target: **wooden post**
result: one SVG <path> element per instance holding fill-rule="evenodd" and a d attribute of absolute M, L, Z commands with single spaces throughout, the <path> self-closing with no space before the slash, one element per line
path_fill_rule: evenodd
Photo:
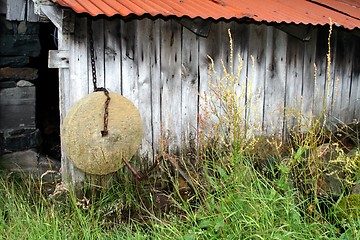
<path fill-rule="evenodd" d="M 53 50 L 49 51 L 49 57 L 48 68 L 59 68 L 59 97 L 60 119 L 60 125 L 62 126 L 64 118 L 73 104 L 91 91 L 89 84 L 89 76 L 87 36 L 87 28 L 79 26 L 86 26 L 88 19 L 87 17 L 77 17 L 74 12 L 49 5 L 42 5 L 41 10 L 57 28 L 58 34 L 58 50 Z M 61 161 L 62 177 L 63 182 L 68 189 L 74 192 L 78 196 L 82 195 L 85 181 L 91 188 L 91 185 L 98 187 L 107 188 L 112 184 L 113 174 L 101 176 L 86 174 L 74 166 L 62 150 L 62 157 Z M 69 66 L 77 66 L 70 71 Z M 77 25 L 78 27 L 76 32 L 73 31 Z"/>
<path fill-rule="evenodd" d="M 73 103 L 73 99 L 70 99 L 70 71 L 69 66 L 71 59 L 71 44 L 73 41 L 74 24 L 75 16 L 72 12 L 63 10 L 54 6 L 42 5 L 41 10 L 57 28 L 58 34 L 58 50 L 53 50 L 49 52 L 49 57 L 48 68 L 59 68 L 59 98 L 60 120 L 60 124 L 62 127 L 63 119 Z M 62 150 L 61 168 L 62 170 L 62 179 L 65 185 L 68 188 L 76 192 L 82 190 L 85 174 L 73 166 L 70 160 L 67 158 Z M 86 66 L 87 64 L 87 58 L 86 60 Z"/>

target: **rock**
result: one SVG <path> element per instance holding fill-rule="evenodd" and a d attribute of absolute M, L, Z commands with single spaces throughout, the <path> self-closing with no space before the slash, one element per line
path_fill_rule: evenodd
<path fill-rule="evenodd" d="M 0 149 L 0 153 L 9 152 L 20 151 L 32 148 L 38 147 L 41 145 L 42 141 L 41 134 L 39 130 L 40 129 L 32 128 L 27 128 L 29 129 L 23 128 L 25 129 L 18 129 L 14 130 L 14 129 L 1 130 L 0 133 L 1 142 Z"/>
<path fill-rule="evenodd" d="M 0 56 L 0 67 L 8 67 L 6 66 L 13 67 L 23 67 L 30 63 L 29 57 L 25 56 Z"/>
<path fill-rule="evenodd" d="M 352 187 L 351 194 L 360 194 L 360 184 L 358 184 L 360 183 L 356 184 Z"/>
<path fill-rule="evenodd" d="M 15 81 L 0 81 L 0 89 L 7 88 L 13 88 L 17 86 Z"/>
<path fill-rule="evenodd" d="M 335 209 L 336 209 L 335 213 L 339 221 L 344 219 L 349 220 L 354 219 L 352 220 L 360 219 L 360 194 L 351 194 L 351 195 L 343 197 L 337 205 L 335 205 Z"/>
<path fill-rule="evenodd" d="M 30 87 L 35 85 L 30 82 L 25 80 L 21 80 L 19 81 L 18 81 L 16 85 L 18 86 L 16 87 Z"/>
<path fill-rule="evenodd" d="M 0 68 L 0 79 L 13 80 L 34 80 L 38 78 L 38 69 L 26 67 L 21 68 L 3 67 L 5 68 Z"/>
<path fill-rule="evenodd" d="M 59 171 L 61 164 L 60 162 L 54 159 L 44 156 L 40 155 L 36 152 L 33 149 L 28 150 L 10 153 L 4 154 L 0 156 L 0 169 L 7 172 L 20 173 L 33 174 L 40 177 L 44 173 L 49 170 Z"/>
<path fill-rule="evenodd" d="M 36 94 L 35 87 L 34 86 L 30 87 L 20 87 L 0 89 L 0 129 L 7 129 L 30 128 L 35 128 L 35 108 Z"/>
<path fill-rule="evenodd" d="M 28 35 L 21 35 L 17 34 L 13 35 L 1 35 L 0 33 L 0 55 L 5 56 L 18 56 L 37 57 L 39 56 L 41 49 L 40 41 L 39 36 L 38 34 Z"/>
<path fill-rule="evenodd" d="M 332 196 L 338 197 L 343 193 L 344 189 L 342 169 L 334 164 L 330 161 L 336 159 L 339 155 L 332 144 L 326 143 L 319 146 L 317 150 L 317 155 L 320 161 L 322 161 L 319 166 L 323 167 L 323 171 L 318 179 L 317 185 L 318 187 L 318 195 L 323 197 Z"/>

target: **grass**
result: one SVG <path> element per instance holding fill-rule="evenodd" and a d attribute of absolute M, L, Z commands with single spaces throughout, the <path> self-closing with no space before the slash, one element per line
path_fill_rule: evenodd
<path fill-rule="evenodd" d="M 222 63 L 224 74 L 216 74 L 213 63 L 210 69 L 214 73 L 215 81 L 210 84 L 208 95 L 202 98 L 204 105 L 202 109 L 201 128 L 199 135 L 199 150 L 191 161 L 162 153 L 165 163 L 161 168 L 163 176 L 160 180 L 151 178 L 144 182 L 137 182 L 126 174 L 118 174 L 121 181 L 105 192 L 94 194 L 90 191 L 86 191 L 80 196 L 75 196 L 66 190 L 61 183 L 47 183 L 24 176 L 18 177 L 9 175 L 0 178 L 0 239 L 7 239 L 360 239 L 360 219 L 348 217 L 346 213 L 353 210 L 337 208 L 337 202 L 348 195 L 347 189 L 359 181 L 360 164 L 359 133 L 350 126 L 342 135 L 348 134 L 357 145 L 355 153 L 350 156 L 345 151 L 336 135 L 330 134 L 326 129 L 326 113 L 306 126 L 295 126 L 290 143 L 273 137 L 259 137 L 254 134 L 260 132 L 259 123 L 246 121 L 242 116 L 252 114 L 256 115 L 252 102 L 239 101 L 244 97 L 257 100 L 256 98 L 246 95 L 249 91 L 235 87 L 239 81 L 241 65 L 236 72 L 232 68 L 228 71 Z M 320 200 L 318 196 L 318 188 L 324 174 L 340 174 L 339 167 L 345 180 L 344 189 L 336 203 L 330 199 Z M 331 147 L 332 161 L 325 164 L 319 152 L 319 146 L 325 142 Z M 167 163 L 169 159 L 176 160 L 183 173 L 171 170 L 171 166 Z M 307 129 L 306 134 L 295 129 Z M 230 34 L 230 49 L 233 41 Z M 231 48 L 230 64 L 233 59 Z"/>
<path fill-rule="evenodd" d="M 206 177 L 206 182 L 212 184 L 203 188 L 202 196 L 196 195 L 186 201 L 177 200 L 173 195 L 171 211 L 157 212 L 143 205 L 136 195 L 130 205 L 126 207 L 126 200 L 132 192 L 123 192 L 119 186 L 89 200 L 85 198 L 80 199 L 67 194 L 57 199 L 37 194 L 37 181 L 28 178 L 26 187 L 22 181 L 1 179 L 0 207 L 0 239 L 217 239 L 221 238 L 232 239 L 356 239 L 359 235 L 360 220 L 352 220 L 345 223 L 335 223 L 321 215 L 312 215 L 303 209 L 304 204 L 297 201 L 297 193 L 287 180 L 280 178 L 270 183 L 267 179 L 259 174 L 254 168 L 250 157 L 234 155 L 225 160 L 234 163 L 232 170 L 226 170 L 218 165 L 212 165 L 217 169 Z M 127 210 L 132 217 L 126 217 Z M 220 163 L 226 159 L 219 159 Z"/>

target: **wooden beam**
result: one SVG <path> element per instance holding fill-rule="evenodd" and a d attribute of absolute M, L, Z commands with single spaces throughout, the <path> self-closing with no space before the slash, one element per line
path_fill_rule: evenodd
<path fill-rule="evenodd" d="M 41 12 L 46 15 L 49 19 L 61 32 L 68 33 L 72 33 L 74 32 L 75 14 L 74 12 L 70 10 L 66 10 L 56 6 L 45 5 L 41 5 L 40 8 L 41 8 Z"/>
<path fill-rule="evenodd" d="M 27 4 L 26 15 L 27 21 L 32 22 L 37 22 L 41 21 L 41 17 L 35 13 L 35 8 L 33 0 L 27 0 Z"/>
<path fill-rule="evenodd" d="M 48 61 L 48 67 L 51 68 L 69 68 L 69 51 L 65 50 L 49 50 Z"/>

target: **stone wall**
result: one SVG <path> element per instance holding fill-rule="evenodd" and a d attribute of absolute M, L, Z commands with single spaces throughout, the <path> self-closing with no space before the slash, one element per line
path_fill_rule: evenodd
<path fill-rule="evenodd" d="M 41 142 L 41 137 L 39 131 L 36 127 L 36 89 L 35 84 L 38 77 L 38 69 L 31 67 L 30 63 L 32 58 L 38 57 L 41 49 L 39 35 L 40 23 L 31 23 L 24 21 L 7 21 L 5 15 L 0 15 L 0 154 L 7 152 L 18 151 L 40 146 Z"/>

